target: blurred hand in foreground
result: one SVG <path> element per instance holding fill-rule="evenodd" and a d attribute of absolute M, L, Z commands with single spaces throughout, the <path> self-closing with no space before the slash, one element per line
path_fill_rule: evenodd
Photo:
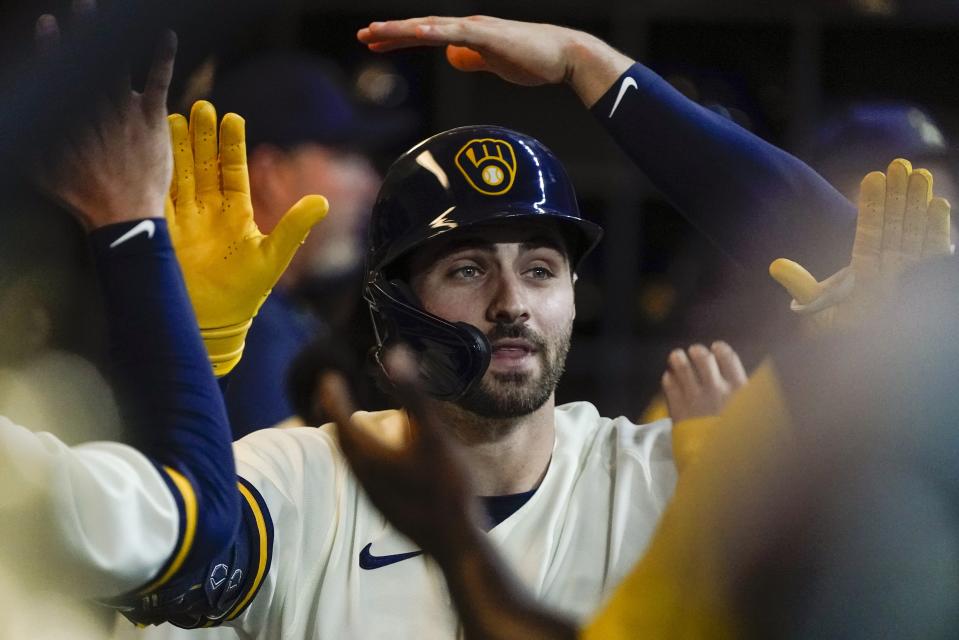
<path fill-rule="evenodd" d="M 166 102 L 173 71 L 177 42 L 174 33 L 165 31 L 158 45 L 142 93 L 131 89 L 129 74 L 122 76 L 108 95 L 100 96 L 95 115 L 70 135 L 52 156 L 40 161 L 34 178 L 43 190 L 64 204 L 89 229 L 115 223 L 162 216 L 173 164 L 166 124 Z M 35 35 L 40 56 L 54 56 L 61 52 L 61 34 L 57 18 L 45 13 L 37 20 Z M 94 3 L 75 3 L 73 17 L 74 22 L 90 22 L 95 11 Z"/>
<path fill-rule="evenodd" d="M 667 362 L 667 370 L 662 377 L 662 388 L 674 423 L 693 418 L 719 415 L 731 395 L 746 383 L 747 375 L 738 355 L 726 342 L 716 341 L 708 348 L 700 344 L 692 345 L 688 350 L 676 349 L 670 355 Z"/>
<path fill-rule="evenodd" d="M 319 383 L 320 403 L 337 426 L 337 436 L 345 456 L 375 505 L 401 531 L 428 553 L 440 559 L 456 553 L 458 544 L 474 536 L 473 531 L 478 530 L 479 514 L 466 467 L 440 424 L 425 411 L 424 395 L 416 386 L 415 370 L 409 355 L 401 350 L 388 353 L 386 363 L 409 422 L 409 436 L 401 442 L 385 442 L 363 419 L 364 414 L 356 412 L 343 377 L 337 373 L 325 373 Z"/>

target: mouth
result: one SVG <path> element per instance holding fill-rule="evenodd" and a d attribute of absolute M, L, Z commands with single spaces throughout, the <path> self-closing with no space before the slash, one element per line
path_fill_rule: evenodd
<path fill-rule="evenodd" d="M 535 353 L 536 349 L 534 345 L 526 340 L 518 339 L 503 339 L 492 344 L 492 354 L 494 358 L 505 360 L 520 360 Z"/>

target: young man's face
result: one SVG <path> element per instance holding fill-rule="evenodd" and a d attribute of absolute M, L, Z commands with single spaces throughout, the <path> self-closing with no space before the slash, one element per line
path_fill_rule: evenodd
<path fill-rule="evenodd" d="M 487 335 L 492 347 L 491 363 L 478 388 L 457 403 L 474 413 L 491 418 L 511 418 L 529 414 L 543 405 L 551 396 L 562 373 L 569 345 L 575 311 L 571 268 L 561 235 L 550 226 L 506 222 L 503 227 L 464 232 L 435 242 L 413 256 L 410 263 L 411 287 L 428 312 L 453 322 L 462 321 L 477 327 Z"/>

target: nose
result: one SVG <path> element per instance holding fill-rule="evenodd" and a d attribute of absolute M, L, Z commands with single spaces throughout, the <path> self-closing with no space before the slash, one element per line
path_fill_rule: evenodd
<path fill-rule="evenodd" d="M 518 275 L 505 270 L 500 272 L 495 284 L 495 290 L 487 308 L 486 319 L 490 322 L 501 324 L 511 324 L 529 321 L 529 306 L 522 283 Z"/>

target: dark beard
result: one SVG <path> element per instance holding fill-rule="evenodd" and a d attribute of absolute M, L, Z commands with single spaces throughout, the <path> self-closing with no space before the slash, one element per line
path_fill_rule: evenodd
<path fill-rule="evenodd" d="M 565 363 L 570 346 L 571 326 L 565 331 L 563 336 L 553 345 L 548 345 L 542 337 L 523 325 L 496 325 L 487 336 L 491 342 L 505 338 L 524 339 L 534 345 L 541 365 L 541 373 L 535 380 L 532 374 L 526 372 L 502 373 L 487 372 L 477 385 L 465 396 L 455 403 L 461 408 L 484 418 L 499 420 L 516 418 L 531 414 L 546 403 L 554 391 L 564 371 Z"/>

